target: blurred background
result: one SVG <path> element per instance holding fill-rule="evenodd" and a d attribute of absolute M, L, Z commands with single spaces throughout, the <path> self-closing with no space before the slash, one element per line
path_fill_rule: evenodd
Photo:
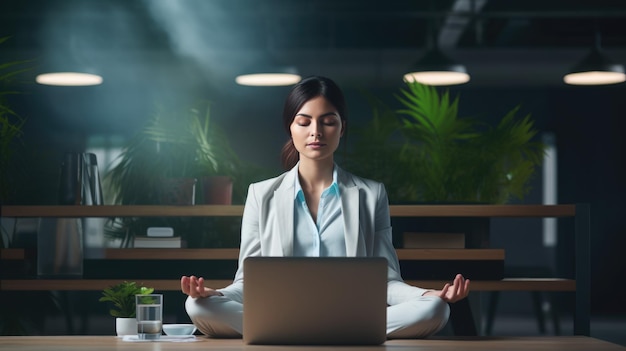
<path fill-rule="evenodd" d="M 281 125 L 282 104 L 290 86 L 245 86 L 235 83 L 236 76 L 276 62 L 293 67 L 301 76 L 324 75 L 334 79 L 346 92 L 351 127 L 365 124 L 372 116 L 371 96 L 399 109 L 396 96 L 404 86 L 403 77 L 427 53 L 437 48 L 469 74 L 470 82 L 439 88 L 459 97 L 459 115 L 492 124 L 518 104 L 522 115 L 531 114 L 539 139 L 550 146 L 552 165 L 539 167 L 531 184 L 532 190 L 522 199 L 512 199 L 509 203 L 588 203 L 591 209 L 592 315 L 622 320 L 626 312 L 618 285 L 626 267 L 622 252 L 626 244 L 624 168 L 625 84 L 570 86 L 562 79 L 595 48 L 615 64 L 626 64 L 626 3 L 606 0 L 585 1 L 487 0 L 393 1 L 184 0 L 180 1 L 154 0 L 3 0 L 0 4 L 0 37 L 9 37 L 0 46 L 0 62 L 29 60 L 18 67 L 28 68 L 13 79 L 8 87 L 21 93 L 6 97 L 10 108 L 25 119 L 19 146 L 15 146 L 12 161 L 0 175 L 12 181 L 5 204 L 58 204 L 59 166 L 66 152 L 96 152 L 102 176 L 113 167 L 121 150 L 161 106 L 189 106 L 202 99 L 210 102 L 212 120 L 223 128 L 230 144 L 242 160 L 263 169 L 257 177 L 281 173 L 279 151 L 287 136 Z M 558 270 L 572 262 L 571 227 L 567 223 L 548 235 L 540 219 L 519 222 L 491 220 L 491 244 L 507 249 L 507 265 L 518 266 L 528 263 Z M 101 75 L 103 83 L 92 86 L 55 86 L 36 84 L 35 77 L 42 72 L 76 71 Z M 501 297 L 498 313 L 518 314 L 530 310 L 530 297 L 520 292 L 520 296 Z"/>

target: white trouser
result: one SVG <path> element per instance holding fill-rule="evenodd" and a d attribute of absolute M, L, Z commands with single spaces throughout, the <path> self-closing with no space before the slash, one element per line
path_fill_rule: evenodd
<path fill-rule="evenodd" d="M 427 297 L 421 296 L 387 308 L 387 335 L 388 339 L 397 338 L 425 338 L 441 330 L 447 323 L 450 311 L 448 304 L 438 297 Z M 243 304 L 223 296 L 212 296 L 214 297 L 196 299 L 188 297 L 185 304 L 186 310 L 191 320 L 202 333 L 210 337 L 223 338 L 238 338 L 242 336 L 243 324 Z"/>

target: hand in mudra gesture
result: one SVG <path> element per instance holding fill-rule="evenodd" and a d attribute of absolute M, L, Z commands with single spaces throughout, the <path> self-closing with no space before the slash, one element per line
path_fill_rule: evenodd
<path fill-rule="evenodd" d="M 216 290 L 211 288 L 204 287 L 204 278 L 200 277 L 193 276 L 181 276 L 181 288 L 182 292 L 188 295 L 193 298 L 205 297 L 214 296 L 222 296 L 223 294 Z"/>
<path fill-rule="evenodd" d="M 456 302 L 463 299 L 467 297 L 469 293 L 469 288 L 470 280 L 464 278 L 461 274 L 457 274 L 452 284 L 446 283 L 442 290 L 432 290 L 425 293 L 424 296 L 437 296 L 447 302 L 452 303 Z"/>

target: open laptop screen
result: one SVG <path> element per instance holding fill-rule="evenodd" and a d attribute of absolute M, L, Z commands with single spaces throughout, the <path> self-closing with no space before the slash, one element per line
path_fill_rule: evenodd
<path fill-rule="evenodd" d="M 244 297 L 243 338 L 247 344 L 260 344 L 375 345 L 383 343 L 386 339 L 387 262 L 385 258 L 325 257 L 321 258 L 301 257 L 249 257 L 244 262 Z"/>

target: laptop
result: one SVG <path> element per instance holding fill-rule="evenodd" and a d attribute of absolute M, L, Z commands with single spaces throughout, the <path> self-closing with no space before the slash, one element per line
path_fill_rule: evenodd
<path fill-rule="evenodd" d="M 274 345 L 278 344 L 303 345 L 379 345 L 386 341 L 387 275 L 387 262 L 385 258 L 325 257 L 321 258 L 303 257 L 250 257 L 244 260 L 244 294 L 243 339 L 246 344 L 257 344 Z"/>

